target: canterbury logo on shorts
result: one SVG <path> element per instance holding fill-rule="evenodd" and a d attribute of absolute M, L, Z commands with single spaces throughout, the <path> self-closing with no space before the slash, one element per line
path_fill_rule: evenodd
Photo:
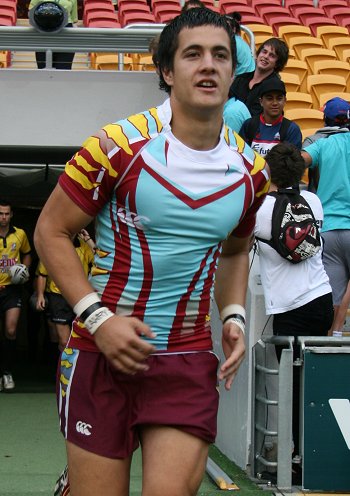
<path fill-rule="evenodd" d="M 78 421 L 76 424 L 76 431 L 81 434 L 88 436 L 92 435 L 89 429 L 92 429 L 92 426 L 89 424 L 82 421 Z"/>

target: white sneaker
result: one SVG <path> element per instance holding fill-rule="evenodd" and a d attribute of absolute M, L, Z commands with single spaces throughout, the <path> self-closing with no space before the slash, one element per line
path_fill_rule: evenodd
<path fill-rule="evenodd" d="M 3 389 L 3 379 L 4 378 L 0 377 L 0 393 Z"/>
<path fill-rule="evenodd" d="M 11 374 L 4 374 L 3 377 L 3 387 L 5 391 L 9 390 L 13 390 L 15 388 L 15 384 L 13 378 Z"/>

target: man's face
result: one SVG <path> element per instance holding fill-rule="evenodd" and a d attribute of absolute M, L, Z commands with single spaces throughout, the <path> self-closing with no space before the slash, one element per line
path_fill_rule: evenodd
<path fill-rule="evenodd" d="M 223 28 L 207 25 L 189 29 L 185 28 L 179 33 L 177 50 L 174 57 L 173 70 L 163 71 L 163 76 L 168 85 L 171 86 L 171 98 L 188 111 L 193 110 L 207 111 L 213 109 L 222 107 L 228 96 L 229 89 L 233 76 L 232 59 L 229 35 Z"/>
<path fill-rule="evenodd" d="M 267 72 L 271 72 L 275 70 L 275 68 L 277 61 L 277 56 L 274 48 L 269 45 L 265 45 L 260 52 L 256 60 L 256 66 L 262 71 Z"/>
<path fill-rule="evenodd" d="M 282 93 L 277 91 L 277 92 L 273 91 L 265 94 L 260 98 L 260 102 L 263 108 L 263 113 L 265 120 L 269 119 L 273 121 L 282 115 L 283 111 L 286 101 L 286 96 Z"/>
<path fill-rule="evenodd" d="M 9 226 L 12 215 L 11 208 L 10 206 L 1 206 L 0 204 L 0 227 L 1 227 L 5 228 Z"/>

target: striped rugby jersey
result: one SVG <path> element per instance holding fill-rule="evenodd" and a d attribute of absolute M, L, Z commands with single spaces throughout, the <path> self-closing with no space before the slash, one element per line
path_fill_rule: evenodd
<path fill-rule="evenodd" d="M 169 99 L 164 104 L 105 127 L 85 142 L 82 149 L 67 163 L 64 174 L 60 178 L 60 185 L 69 197 L 86 213 L 96 218 L 96 250 L 94 266 L 90 278 L 92 285 L 100 295 L 105 305 L 118 314 L 136 316 L 148 324 L 158 336 L 152 341 L 157 349 L 171 352 L 208 350 L 212 348 L 210 325 L 210 310 L 213 291 L 214 275 L 221 249 L 221 242 L 231 234 L 238 237 L 246 237 L 252 233 L 255 222 L 255 214 L 268 190 L 269 179 L 264 160 L 247 146 L 240 137 L 228 128 L 223 126 L 218 145 L 211 151 L 197 151 L 187 147 L 176 139 L 170 130 L 171 108 Z M 69 346 L 86 350 L 96 350 L 93 339 L 84 328 L 82 323 L 75 320 Z"/>

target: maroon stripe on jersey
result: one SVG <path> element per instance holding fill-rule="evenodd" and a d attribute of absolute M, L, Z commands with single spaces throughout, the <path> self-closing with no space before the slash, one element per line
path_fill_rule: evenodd
<path fill-rule="evenodd" d="M 166 189 L 169 191 L 176 197 L 191 208 L 194 209 L 200 208 L 225 196 L 231 192 L 239 188 L 243 184 L 247 183 L 247 179 L 245 176 L 241 179 L 235 183 L 216 192 L 203 197 L 198 199 L 193 199 L 170 183 L 165 178 L 160 175 L 146 164 L 145 163 L 144 169 L 162 185 Z"/>
<path fill-rule="evenodd" d="M 186 349 L 186 343 L 181 334 L 183 330 L 183 326 L 186 315 L 186 309 L 189 301 L 197 283 L 207 264 L 207 261 L 212 252 L 215 247 L 211 247 L 208 251 L 201 263 L 199 268 L 195 274 L 185 294 L 183 294 L 177 306 L 176 315 L 174 319 L 172 328 L 169 335 L 168 344 L 168 350 L 171 351 L 174 347 L 178 350 L 181 349 L 181 341 Z"/>

